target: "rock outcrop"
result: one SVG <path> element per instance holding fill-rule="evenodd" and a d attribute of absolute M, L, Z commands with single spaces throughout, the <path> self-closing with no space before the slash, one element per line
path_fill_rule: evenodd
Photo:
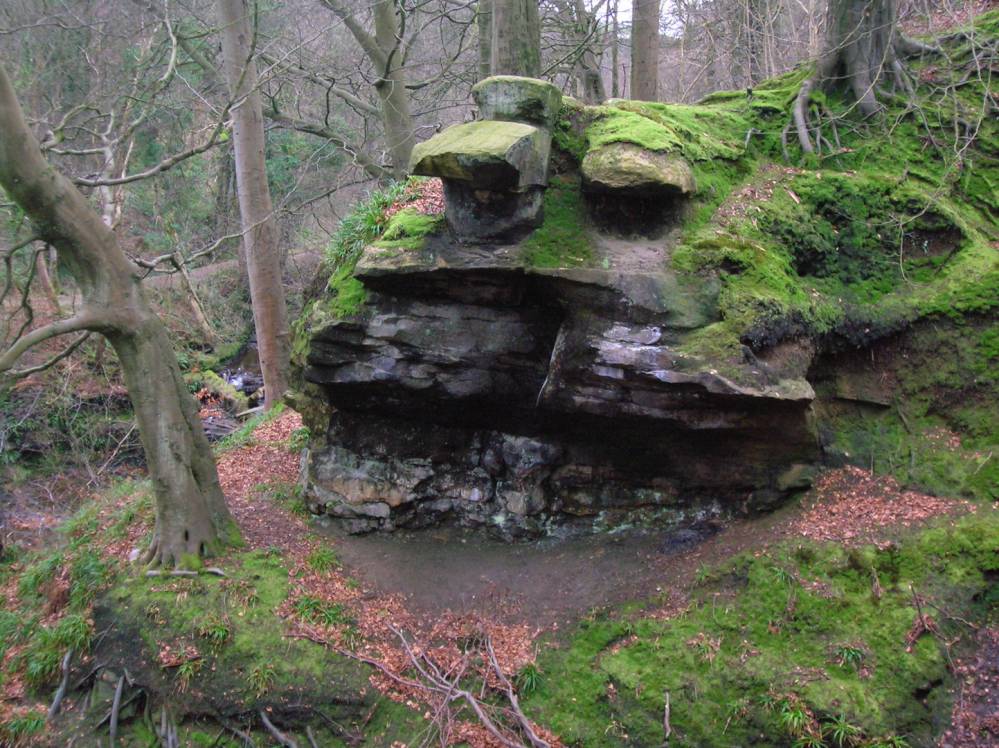
<path fill-rule="evenodd" d="M 332 516 L 353 532 L 424 526 L 444 521 L 481 526 L 507 538 L 544 534 L 562 527 L 607 527 L 635 521 L 692 522 L 773 505 L 806 483 L 819 449 L 810 420 L 811 387 L 804 377 L 811 356 L 784 355 L 770 363 L 750 353 L 735 361 L 710 358 L 689 344 L 720 320 L 718 275 L 678 275 L 656 242 L 622 239 L 597 230 L 574 206 L 585 206 L 585 195 L 610 193 L 655 204 L 661 196 L 684 197 L 696 189 L 692 168 L 682 156 L 627 142 L 606 143 L 588 153 L 576 173 L 564 173 L 549 185 L 549 147 L 559 96 L 550 85 L 505 76 L 478 84 L 474 96 L 487 120 L 454 126 L 414 149 L 414 172 L 443 178 L 448 228 L 400 248 L 395 242 L 375 242 L 359 256 L 352 277 L 365 288 L 366 302 L 359 314 L 312 323 L 304 376 L 328 403 L 313 425 L 326 430 L 309 456 L 307 502 L 313 512 Z M 551 216 L 539 211 L 548 188 Z"/>
<path fill-rule="evenodd" d="M 595 192 L 619 192 L 634 196 L 651 196 L 689 195 L 695 192 L 695 182 L 693 172 L 688 162 L 678 155 L 652 151 L 630 143 L 612 143 L 587 152 L 581 166 L 584 189 Z"/>
<path fill-rule="evenodd" d="M 513 76 L 496 76 L 480 82 L 472 91 L 484 119 L 452 127 L 415 147 L 411 158 L 410 171 L 417 175 L 438 177 L 443 180 L 448 225 L 457 238 L 472 240 L 497 239 L 524 233 L 541 223 L 542 191 L 548 182 L 548 170 L 553 126 L 561 104 L 561 92 L 552 84 L 538 80 Z"/>
<path fill-rule="evenodd" d="M 684 335 L 713 321 L 718 285 L 710 281 L 680 289 L 669 273 L 625 273 L 591 269 L 540 270 L 522 267 L 515 246 L 468 247 L 439 236 L 422 250 L 394 258 L 371 246 L 362 257 L 355 274 L 369 291 L 368 311 L 354 319 L 335 321 L 314 333 L 305 378 L 320 387 L 335 408 L 323 446 L 312 454 L 309 471 L 309 509 L 339 518 L 353 531 L 422 526 L 448 519 L 487 527 L 507 537 L 543 533 L 558 524 L 613 525 L 642 516 L 670 522 L 771 505 L 795 485 L 790 473 L 816 457 L 816 443 L 808 421 L 812 390 L 803 378 L 757 365 L 726 375 L 684 355 L 680 344 Z"/>
<path fill-rule="evenodd" d="M 786 101 L 784 91 L 759 89 L 751 107 L 731 95 L 694 107 L 618 101 L 594 108 L 563 100 L 545 83 L 501 77 L 477 85 L 474 97 L 486 120 L 452 127 L 414 150 L 414 170 L 442 178 L 446 222 L 404 206 L 362 252 L 355 240 L 341 242 L 324 271 L 328 289 L 310 302 L 295 341 L 312 441 L 307 470 L 307 505 L 358 532 L 450 522 L 479 526 L 509 538 L 638 522 L 687 523 L 771 507 L 808 485 L 820 458 L 875 460 L 891 434 L 914 435 L 912 412 L 929 423 L 947 408 L 894 414 L 897 395 L 876 394 L 887 380 L 871 344 L 936 313 L 978 314 L 995 300 L 989 235 L 946 221 L 955 212 L 948 197 L 929 215 L 895 175 L 782 168 L 778 141 L 747 139 L 746 132 L 773 132 L 772 114 Z M 954 391 L 984 391 L 978 349 L 961 344 L 974 376 L 952 378 Z M 906 206 L 923 241 L 878 231 Z M 980 458 L 969 452 L 968 489 L 988 493 Z M 856 349 L 863 376 L 842 382 L 847 369 L 839 351 Z M 920 465 L 912 450 L 888 449 L 887 466 Z M 946 400 L 924 382 L 912 380 L 922 403 Z M 973 422 L 984 445 L 990 420 L 976 416 Z M 863 278 L 861 294 L 849 284 Z M 927 255 L 938 244 L 947 254 Z"/>

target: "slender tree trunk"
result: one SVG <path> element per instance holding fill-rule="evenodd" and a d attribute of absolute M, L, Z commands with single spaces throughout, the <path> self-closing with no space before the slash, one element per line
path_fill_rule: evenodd
<path fill-rule="evenodd" d="M 400 25 L 396 12 L 396 0 L 377 0 L 374 6 L 375 41 L 382 53 L 383 60 L 381 77 L 376 81 L 375 86 L 381 109 L 387 148 L 392 162 L 394 178 L 403 179 L 408 172 L 410 158 L 415 142 L 415 131 L 410 110 L 410 100 L 402 57 L 402 46 L 399 39 Z"/>
<path fill-rule="evenodd" d="M 184 258 L 181 253 L 176 252 L 171 260 L 179 277 L 181 289 L 188 303 L 191 312 L 205 342 L 213 348 L 217 343 L 217 336 L 209 321 L 203 305 L 191 281 Z"/>
<path fill-rule="evenodd" d="M 277 233 L 266 171 L 263 119 L 255 62 L 252 58 L 250 11 L 245 0 L 218 0 L 219 17 L 222 22 L 223 65 L 231 96 L 239 100 L 232 111 L 236 178 L 248 278 L 261 368 L 265 390 L 265 406 L 269 408 L 280 402 L 288 386 L 289 352 L 289 333 Z"/>
<path fill-rule="evenodd" d="M 600 104 L 607 98 L 600 67 L 600 61 L 596 50 L 600 43 L 600 36 L 597 32 L 597 23 L 595 17 L 586 8 L 583 0 L 574 0 L 574 12 L 579 44 L 584 45 L 579 58 L 579 74 L 584 102 L 588 104 Z"/>
<path fill-rule="evenodd" d="M 492 11 L 492 0 L 478 0 L 476 15 L 478 38 L 479 68 L 479 80 L 486 78 L 492 74 Z"/>
<path fill-rule="evenodd" d="M 138 269 L 122 252 L 114 235 L 80 192 L 42 157 L 37 141 L 27 126 L 6 73 L 0 67 L 0 183 L 14 201 L 23 208 L 44 240 L 53 245 L 81 290 L 83 302 L 75 316 L 32 331 L 0 354 L 0 373 L 10 372 L 18 358 L 32 345 L 63 335 L 89 329 L 104 334 L 118 354 L 137 420 L 155 496 L 156 527 L 146 560 L 169 566 L 183 565 L 189 557 L 210 553 L 221 544 L 238 540 L 238 532 L 224 501 L 211 452 L 193 400 L 183 380 L 165 326 L 146 301 Z"/>
<path fill-rule="evenodd" d="M 612 69 L 611 94 L 612 98 L 617 98 L 621 96 L 620 85 L 619 36 L 618 9 L 617 0 L 612 0 L 612 30 L 611 47 Z"/>
<path fill-rule="evenodd" d="M 529 77 L 539 77 L 541 72 L 540 53 L 540 22 L 538 0 L 492 0 L 493 13 L 492 22 L 492 63 L 491 67 L 493 75 L 517 75 Z"/>
<path fill-rule="evenodd" d="M 631 98 L 639 100 L 654 101 L 658 99 L 659 29 L 659 0 L 632 0 L 631 67 Z"/>
<path fill-rule="evenodd" d="M 403 178 L 408 172 L 409 160 L 415 141 L 415 129 L 410 110 L 410 99 L 404 67 L 405 45 L 402 39 L 403 33 L 402 18 L 397 12 L 397 0 L 375 0 L 372 6 L 375 30 L 374 36 L 361 24 L 347 5 L 340 0 L 322 0 L 325 4 L 341 19 L 365 54 L 375 67 L 378 77 L 374 84 L 379 100 L 381 117 L 385 133 L 387 150 L 392 160 L 392 175 L 397 179 Z"/>

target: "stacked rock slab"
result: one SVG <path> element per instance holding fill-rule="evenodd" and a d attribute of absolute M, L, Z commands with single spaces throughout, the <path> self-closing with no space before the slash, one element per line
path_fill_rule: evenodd
<path fill-rule="evenodd" d="M 551 84 L 534 79 L 511 76 L 497 76 L 481 81 L 472 91 L 483 119 L 451 127 L 414 148 L 410 166 L 412 174 L 439 177 L 443 180 L 447 222 L 457 238 L 475 241 L 523 234 L 540 223 L 543 191 L 547 184 L 552 127 L 561 105 L 561 93 Z"/>

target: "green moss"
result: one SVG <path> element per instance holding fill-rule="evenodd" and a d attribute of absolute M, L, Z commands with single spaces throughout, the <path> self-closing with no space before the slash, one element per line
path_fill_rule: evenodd
<path fill-rule="evenodd" d="M 415 198 L 415 193 L 406 191 L 408 185 L 418 183 L 419 178 L 412 178 L 406 182 L 399 182 L 383 191 L 374 192 L 365 200 L 358 203 L 340 223 L 329 245 L 317 275 L 318 279 L 325 282 L 317 285 L 307 297 L 301 314 L 292 324 L 291 358 L 293 363 L 300 368 L 305 365 L 312 337 L 316 332 L 332 322 L 361 313 L 368 293 L 353 274 L 364 248 L 383 235 L 391 220 L 384 217 L 387 208 L 408 195 Z M 409 216 L 397 220 L 397 231 L 401 233 L 406 229 L 427 228 L 426 224 L 417 227 Z M 396 240 L 411 247 L 415 237 L 406 236 Z"/>
<path fill-rule="evenodd" d="M 556 150 L 568 155 L 574 161 L 576 165 L 580 164 L 587 151 L 587 145 L 585 133 L 586 126 L 591 119 L 589 108 L 585 107 L 574 99 L 564 97 L 562 107 L 552 131 L 553 144 Z"/>
<path fill-rule="evenodd" d="M 122 629 L 133 632 L 145 645 L 152 659 L 163 643 L 180 645 L 201 639 L 206 621 L 228 620 L 230 629 L 223 647 L 204 647 L 200 654 L 209 661 L 192 679 L 192 688 L 214 693 L 231 692 L 237 700 L 255 700 L 257 689 L 251 681 L 251 673 L 265 669 L 273 675 L 268 681 L 273 690 L 296 689 L 310 683 L 338 683 L 360 690 L 364 681 L 364 669 L 356 663 L 328 653 L 311 642 L 285 638 L 285 622 L 274 613 L 289 595 L 288 571 L 277 557 L 256 551 L 238 555 L 227 566 L 225 579 L 209 576 L 184 579 L 165 585 L 161 579 L 140 577 L 124 580 L 109 593 L 113 613 Z"/>
<path fill-rule="evenodd" d="M 185 379 L 192 388 L 197 389 L 203 388 L 227 402 L 232 403 L 237 412 L 242 412 L 248 408 L 248 397 L 216 373 L 210 369 L 191 373 L 185 375 Z"/>
<path fill-rule="evenodd" d="M 968 611 L 999 566 L 993 551 L 999 541 L 999 518 L 992 512 L 927 531 L 885 551 L 869 547 L 853 553 L 835 545 L 786 546 L 760 554 L 740 556 L 703 577 L 688 613 L 668 621 L 625 614 L 599 616 L 581 623 L 562 646 L 543 648 L 539 667 L 546 676 L 523 702 L 530 717 L 556 730 L 570 746 L 658 745 L 661 741 L 664 694 L 670 692 L 673 740 L 679 745 L 789 744 L 792 740 L 775 701 L 800 699 L 824 725 L 842 716 L 869 738 L 896 733 L 920 744 L 930 742 L 934 727 L 932 714 L 912 692 L 923 689 L 936 701 L 948 676 L 946 654 L 931 636 L 921 638 L 911 652 L 905 652 L 905 638 L 915 618 L 910 585 L 952 610 Z M 886 590 L 880 601 L 871 596 L 872 569 Z M 849 648 L 861 666 L 840 664 L 835 654 Z"/>
<path fill-rule="evenodd" d="M 942 495 L 963 495 L 986 501 L 999 499 L 999 411 L 996 407 L 996 393 L 999 389 L 999 352 L 994 345 L 999 336 L 999 322 L 985 317 L 958 320 L 939 319 L 919 324 L 900 339 L 890 359 L 896 405 L 889 408 L 835 407 L 834 394 L 821 385 L 818 394 L 831 403 L 824 406 L 828 448 L 881 474 L 893 474 L 899 481 Z"/>
<path fill-rule="evenodd" d="M 738 160 L 745 152 L 744 137 L 751 124 L 745 105 L 685 105 L 616 100 L 604 110 L 587 131 L 590 148 L 596 148 L 611 142 L 630 142 L 655 151 L 677 151 L 691 161 L 708 161 L 718 159 Z"/>
<path fill-rule="evenodd" d="M 334 272 L 330 279 L 327 289 L 329 297 L 324 310 L 335 319 L 342 319 L 357 315 L 360 311 L 367 299 L 367 291 L 361 282 L 353 275 L 354 267 L 345 265 Z"/>
<path fill-rule="evenodd" d="M 414 209 L 403 209 L 394 214 L 389 220 L 380 240 L 374 242 L 374 246 L 386 248 L 420 249 L 423 245 L 426 237 L 438 231 L 444 223 L 443 215 L 428 215 L 420 213 Z"/>
<path fill-rule="evenodd" d="M 527 141 L 539 153 L 548 153 L 542 147 L 548 136 L 544 131 L 532 125 L 516 122 L 493 120 L 481 120 L 452 126 L 414 147 L 411 163 L 419 173 L 467 181 L 474 180 L 477 170 L 486 165 L 507 163 L 507 156 L 514 147 Z"/>
<path fill-rule="evenodd" d="M 566 177 L 554 177 L 544 195 L 543 210 L 543 223 L 523 243 L 522 260 L 528 267 L 551 268 L 585 266 L 593 261 L 593 244 L 586 230 L 587 218 L 585 205 L 578 178 Z"/>

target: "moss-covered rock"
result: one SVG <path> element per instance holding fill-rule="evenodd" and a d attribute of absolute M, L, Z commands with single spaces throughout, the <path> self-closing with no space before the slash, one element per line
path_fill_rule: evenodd
<path fill-rule="evenodd" d="M 976 59 L 964 36 L 945 39 L 950 67 L 919 60 L 918 110 L 888 99 L 885 123 L 858 122 L 848 104 L 830 96 L 823 103 L 837 118 L 838 147 L 794 165 L 794 145 L 781 142 L 791 103 L 808 69 L 802 68 L 743 92 L 720 92 L 693 106 L 615 100 L 594 108 L 564 98 L 552 132 L 551 186 L 523 194 L 531 214 L 512 231 L 501 221 L 519 206 L 506 195 L 478 189 L 454 158 L 441 156 L 462 188 L 464 238 L 441 232 L 414 251 L 405 239 L 383 241 L 360 266 L 338 278 L 336 299 L 365 299 L 369 316 L 334 322 L 318 317 L 313 339 L 344 351 L 318 364 L 312 376 L 330 394 L 350 380 L 350 396 L 388 389 L 382 401 L 431 421 L 473 420 L 463 398 L 482 398 L 476 408 L 490 420 L 533 430 L 555 410 L 600 416 L 602 434 L 628 419 L 663 418 L 688 436 L 710 422 L 710 429 L 751 431 L 777 411 L 802 415 L 818 384 L 817 429 L 829 459 L 857 459 L 936 488 L 987 496 L 997 440 L 986 413 L 997 409 L 999 390 L 979 374 L 947 390 L 909 387 L 880 393 L 856 419 L 824 406 L 875 390 L 867 380 L 847 382 L 831 395 L 822 369 L 829 357 L 856 347 L 871 359 L 879 344 L 940 323 L 959 325 L 994 315 L 999 299 L 995 185 L 999 183 L 999 120 L 982 116 L 971 142 L 952 144 L 955 122 L 965 121 L 989 94 L 983 81 L 962 74 Z M 797 486 L 783 471 L 812 457 L 786 455 L 780 466 L 748 447 L 736 449 L 740 461 L 768 467 L 740 480 L 751 497 Z M 939 423 L 975 436 L 957 456 L 946 457 L 916 436 L 923 425 Z M 676 412 L 662 400 L 694 389 L 703 395 L 769 404 L 731 414 L 722 402 L 706 399 Z M 516 327 L 517 344 L 500 355 L 469 332 L 489 317 L 494 331 Z M 972 348 L 962 336 L 940 342 L 927 370 L 946 372 Z M 784 422 L 779 438 L 815 446 L 815 433 L 803 419 Z M 975 20 L 974 35 L 995 35 L 999 16 L 993 11 Z M 913 382 L 903 359 L 894 357 L 887 375 Z M 936 98 L 932 85 L 953 82 L 954 97 Z M 648 443 L 662 446 L 677 435 L 667 428 Z M 422 320 L 431 320 L 440 333 L 416 335 Z M 688 477 L 697 471 L 689 461 L 673 468 Z M 663 299 L 696 301 L 684 311 Z M 641 198 L 656 191 L 685 199 Z M 582 426 L 571 437 L 591 437 Z M 345 410 L 353 403 L 343 388 Z"/>
<path fill-rule="evenodd" d="M 688 195 L 695 191 L 694 177 L 690 166 L 683 157 L 648 150 L 634 144 L 621 142 L 608 144 L 588 151 L 582 162 L 581 169 L 585 187 L 588 191 L 625 193 L 635 195 Z"/>
<path fill-rule="evenodd" d="M 472 90 L 472 96 L 479 109 L 480 117 L 485 120 L 498 120 L 531 123 L 549 129 L 553 126 L 558 116 L 562 100 L 561 91 L 549 82 L 531 78 L 504 75 L 486 78 L 475 85 Z"/>
<path fill-rule="evenodd" d="M 517 190 L 546 184 L 548 159 L 550 151 L 550 135 L 537 127 L 517 122 L 495 121 L 479 121 L 453 126 L 414 147 L 410 166 L 412 173 L 425 176 L 435 176 L 465 183 L 475 189 L 492 190 Z"/>

